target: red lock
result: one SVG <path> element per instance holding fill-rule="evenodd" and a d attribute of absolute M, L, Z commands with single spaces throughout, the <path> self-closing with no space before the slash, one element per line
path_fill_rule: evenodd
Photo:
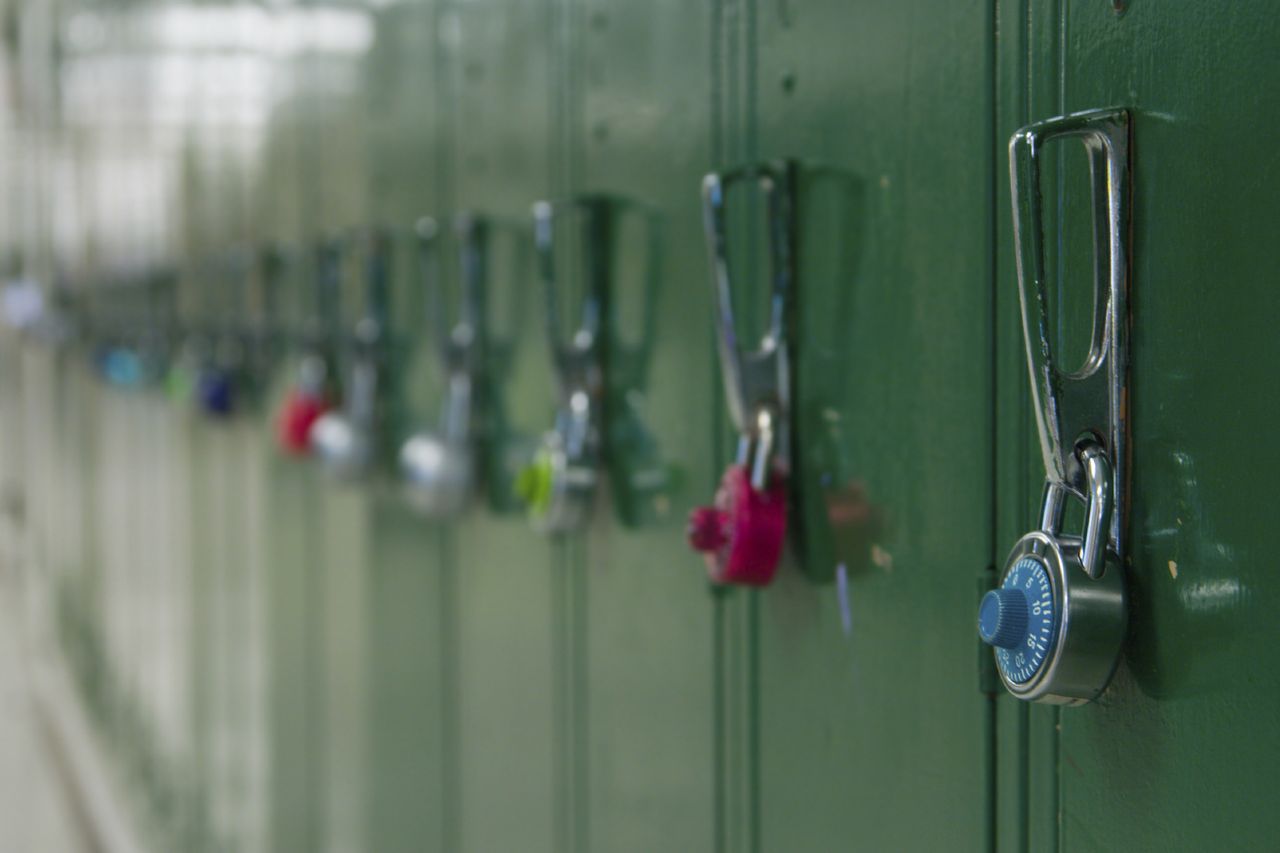
<path fill-rule="evenodd" d="M 311 450 L 310 436 L 313 425 L 331 407 L 325 398 L 312 392 L 296 388 L 289 392 L 281 408 L 277 421 L 277 439 L 281 448 L 285 453 L 296 456 L 308 455 Z"/>
<path fill-rule="evenodd" d="M 703 554 L 711 580 L 716 583 L 763 586 L 771 582 L 778 565 L 786 532 L 786 481 L 779 470 L 774 471 L 765 490 L 760 492 L 751 484 L 748 470 L 744 465 L 735 464 L 727 468 L 715 497 L 715 506 L 698 507 L 690 514 L 687 532 L 689 544 Z"/>

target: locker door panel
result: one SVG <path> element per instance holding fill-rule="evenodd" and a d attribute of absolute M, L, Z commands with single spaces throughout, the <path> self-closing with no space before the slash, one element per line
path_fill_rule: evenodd
<path fill-rule="evenodd" d="M 389 852 L 445 849 L 446 778 L 443 771 L 444 655 L 456 653 L 441 630 L 455 601 L 449 598 L 441 528 L 412 511 L 400 493 L 397 470 L 392 469 L 374 487 L 375 496 L 370 513 L 367 674 L 369 687 L 366 824 L 368 849 Z M 427 3 L 398 1 L 374 12 L 374 43 L 362 66 L 362 104 L 369 135 L 366 169 L 372 219 L 395 229 L 391 332 L 394 348 L 392 394 L 395 425 L 391 439 L 397 446 L 411 431 L 434 426 L 440 382 L 431 341 L 425 341 L 422 282 L 415 249 L 407 233 L 421 215 L 438 215 L 445 203 L 438 184 L 440 155 L 435 145 L 440 111 L 437 101 L 435 10 Z"/>
<path fill-rule="evenodd" d="M 499 515 L 480 505 L 461 518 L 444 539 L 454 589 L 451 664 L 446 691 L 452 691 L 452 711 L 445 738 L 452 745 L 446 759 L 452 793 L 446 848 L 474 851 L 516 849 L 535 851 L 564 850 L 555 820 L 566 792 L 556 785 L 556 757 L 562 746 L 553 711 L 553 590 L 565 567 L 562 548 L 532 531 L 521 512 Z M 442 212 L 472 210 L 504 219 L 531 242 L 531 205 L 550 192 L 551 89 L 551 5 L 487 0 L 441 5 L 438 26 L 445 118 L 441 127 L 448 160 Z M 531 267 L 518 268 L 509 274 L 518 280 L 492 280 L 489 286 L 511 296 L 525 290 L 514 367 L 497 392 L 503 396 L 511 431 L 507 438 L 536 434 L 548 424 L 553 401 L 547 354 L 536 312 L 538 291 Z"/>
<path fill-rule="evenodd" d="M 975 590 L 992 556 L 990 216 L 991 210 L 989 11 L 983 4 L 797 2 L 758 5 L 759 65 L 747 67 L 759 94 L 757 157 L 791 156 L 801 160 L 797 410 L 803 575 L 791 565 L 760 599 L 758 624 L 760 827 L 762 849 L 821 850 L 838 843 L 861 849 L 982 849 L 988 844 L 991 806 L 991 706 L 979 688 L 973 627 Z"/>
<path fill-rule="evenodd" d="M 280 341 L 281 356 L 265 399 L 265 410 L 256 423 L 259 440 L 270 443 L 263 464 L 267 570 L 264 582 L 269 708 L 266 756 L 268 784 L 267 849 L 323 849 L 324 762 L 322 757 L 324 593 L 321 546 L 317 536 L 320 475 L 311 459 L 288 457 L 275 446 L 275 418 L 298 373 L 300 354 L 292 339 Z M 306 55 L 288 54 L 270 59 L 271 76 L 279 88 L 280 100 L 267 122 L 250 209 L 260 239 L 275 243 L 288 255 L 288 271 L 278 296 L 278 320 L 290 334 L 299 330 L 313 293 L 312 254 L 317 226 L 308 198 L 314 178 L 303 100 Z M 279 11 L 280 21 L 288 20 L 289 8 Z"/>
<path fill-rule="evenodd" d="M 587 619 L 574 641 L 582 646 L 586 790 L 584 850 L 712 849 L 715 816 L 714 787 L 712 607 L 702 561 L 684 542 L 685 517 L 715 481 L 712 418 L 719 401 L 711 360 L 710 293 L 699 211 L 699 183 L 710 164 L 710 11 L 678 2 L 637 4 L 608 0 L 581 0 L 573 5 L 581 35 L 577 74 L 581 81 L 580 162 L 573 188 L 612 194 L 630 206 L 615 245 L 614 309 L 618 333 L 613 349 L 645 379 L 624 393 L 622 371 L 614 372 L 613 400 L 626 403 L 610 410 L 612 437 L 644 435 L 647 443 L 611 442 L 609 479 L 600 490 L 576 576 Z M 648 493 L 640 481 L 661 469 L 668 485 Z M 654 340 L 644 342 L 646 299 L 653 299 Z M 647 256 L 646 241 L 656 235 L 655 256 Z M 636 215 L 646 210 L 653 235 Z"/>
<path fill-rule="evenodd" d="M 1266 140 L 1275 138 L 1280 30 L 1267 4 L 1255 2 L 1220 9 L 1175 10 L 1136 2 L 1120 17 L 1105 3 L 1059 9 L 1063 56 L 1060 74 L 1064 111 L 1121 103 L 1135 112 L 1132 330 L 1133 469 L 1130 640 L 1116 683 L 1098 707 L 1062 716 L 1060 769 L 1063 848 L 1074 851 L 1139 845 L 1259 849 L 1272 845 L 1280 820 L 1269 805 L 1280 737 L 1274 725 L 1280 670 L 1271 615 L 1280 603 L 1280 583 L 1265 557 L 1280 545 L 1280 537 L 1262 500 L 1280 469 L 1258 443 L 1259 431 L 1280 415 L 1275 396 L 1262 391 L 1280 351 L 1269 321 L 1280 303 L 1273 286 L 1276 177 L 1280 156 Z"/>
<path fill-rule="evenodd" d="M 373 501 L 371 490 L 335 480 L 317 467 L 310 473 L 315 493 L 310 502 L 311 573 L 314 592 L 318 689 L 315 751 L 321 774 L 317 814 L 318 838 L 326 851 L 361 849 L 367 844 L 368 818 L 369 692 L 368 653 Z M 309 179 L 303 183 L 304 233 L 342 238 L 351 261 L 344 265 L 340 335 L 349 336 L 364 307 L 362 268 L 353 254 L 353 229 L 371 224 L 370 185 L 368 180 L 369 138 L 360 86 L 364 55 L 338 54 L 314 47 L 301 55 L 296 78 L 300 155 Z M 341 384 L 345 389 L 350 377 L 343 375 Z M 350 362 L 340 359 L 341 370 Z"/>
<path fill-rule="evenodd" d="M 1016 830 L 1041 849 L 1090 850 L 1156 847 L 1258 849 L 1269 847 L 1277 827 L 1265 794 L 1274 778 L 1277 659 L 1266 638 L 1280 588 L 1259 557 L 1278 542 L 1258 498 L 1275 472 L 1269 456 L 1257 450 L 1257 429 L 1277 416 L 1275 399 L 1255 391 L 1253 381 L 1280 353 L 1262 318 L 1275 306 L 1266 236 L 1272 226 L 1276 153 L 1263 141 L 1274 135 L 1276 96 L 1266 84 L 1280 69 L 1275 55 L 1276 27 L 1260 4 L 1238 4 L 1229 10 L 1183 10 L 1143 3 L 1062 4 L 1035 2 L 1005 13 L 1021 19 L 1002 29 L 1001 65 L 1012 72 L 1002 85 L 1001 139 L 1022 123 L 1095 107 L 1128 107 L 1133 114 L 1133 186 L 1131 344 L 1132 501 L 1129 511 L 1129 633 L 1118 670 L 1108 691 L 1094 704 L 1081 708 L 1020 710 L 1043 747 L 1030 753 L 1029 821 L 1020 830 L 1002 822 L 1003 842 Z M 1041 472 L 1029 422 L 1011 406 L 999 427 L 1022 420 L 1029 465 L 1005 467 L 999 479 L 1001 515 L 1030 522 Z M 1070 273 L 1091 247 L 1071 234 L 1070 210 L 1088 190 L 1081 174 L 1066 166 L 1052 179 L 1044 201 L 1068 214 L 1051 235 L 1062 247 L 1063 288 L 1082 286 Z M 1011 245 L 1005 236 L 997 281 L 1005 307 L 998 346 L 1009 355 L 1000 398 L 1025 397 L 1025 367 L 1013 355 L 1020 346 Z M 1065 343 L 1081 333 L 1065 310 L 1055 329 Z M 1008 186 L 996 196 L 1002 234 L 1008 234 Z M 1013 793 L 1003 777 L 1001 800 Z"/>

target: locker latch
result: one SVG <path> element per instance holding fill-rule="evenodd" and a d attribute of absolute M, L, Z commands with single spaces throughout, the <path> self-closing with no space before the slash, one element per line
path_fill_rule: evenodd
<path fill-rule="evenodd" d="M 474 214 L 460 214 L 453 223 L 459 254 L 460 287 L 456 316 L 449 322 L 438 255 L 439 225 L 432 219 L 422 219 L 416 228 L 427 310 L 445 380 L 445 393 L 436 430 L 416 432 L 402 445 L 399 460 L 409 502 L 429 517 L 446 517 L 463 511 L 473 494 L 477 463 L 476 448 L 478 413 L 484 394 L 486 354 L 485 297 L 484 291 L 487 224 Z"/>
<path fill-rule="evenodd" d="M 341 250 L 336 241 L 320 240 L 312 252 L 312 303 L 308 318 L 301 332 L 302 353 L 298 363 L 296 377 L 282 404 L 276 420 L 277 443 L 285 453 L 298 456 L 309 455 L 312 449 L 312 430 L 319 419 L 332 408 L 335 397 L 335 368 L 332 348 L 336 332 L 340 259 Z"/>
<path fill-rule="evenodd" d="M 546 327 L 559 399 L 554 428 L 544 435 L 532 461 L 518 476 L 515 488 L 527 504 L 534 527 L 546 533 L 574 530 L 586 521 L 599 478 L 605 379 L 604 338 L 610 270 L 609 263 L 612 238 L 612 205 L 606 196 L 582 195 L 565 200 L 537 202 L 533 209 L 538 272 L 544 287 Z M 566 217 L 577 226 L 570 247 L 578 260 L 579 322 L 571 337 L 566 339 L 562 333 L 558 291 L 564 282 L 557 256 L 556 221 Z"/>
<path fill-rule="evenodd" d="M 773 580 L 787 530 L 787 482 L 790 465 L 790 355 L 788 335 L 795 270 L 795 219 L 796 165 L 789 161 L 778 161 L 707 175 L 702 184 L 704 227 L 709 247 L 719 355 L 730 418 L 739 435 L 736 461 L 726 469 L 712 505 L 696 508 L 690 515 L 687 535 L 691 546 L 703 554 L 711 581 L 727 584 L 764 585 Z M 736 328 L 726 219 L 725 192 L 735 182 L 755 182 L 764 196 L 771 264 L 771 287 L 767 330 L 755 350 L 743 351 Z"/>
<path fill-rule="evenodd" d="M 1117 663 L 1126 625 L 1123 558 L 1128 438 L 1130 123 L 1127 110 L 1076 113 L 1022 128 L 1009 142 L 1014 232 L 1024 338 L 1046 481 L 1039 528 L 1021 538 L 1010 551 L 997 587 L 982 598 L 978 619 L 979 635 L 994 648 L 996 666 L 1006 689 L 1019 698 L 1058 704 L 1080 704 L 1096 698 L 1108 684 Z M 1061 370 L 1051 348 L 1041 187 L 1041 156 L 1046 143 L 1057 138 L 1079 139 L 1088 155 L 1092 191 L 1094 308 L 1092 340 L 1084 366 L 1073 373 Z M 1084 528 L 1079 536 L 1063 532 L 1064 509 L 1068 496 L 1085 505 Z"/>
<path fill-rule="evenodd" d="M 327 412 L 316 421 L 311 431 L 312 448 L 322 466 L 330 475 L 342 480 L 356 480 L 370 473 L 380 449 L 380 431 L 383 417 L 381 393 L 385 380 L 389 313 L 390 235 L 382 229 L 375 228 L 363 234 L 365 308 L 352 333 L 350 370 L 341 409 Z"/>

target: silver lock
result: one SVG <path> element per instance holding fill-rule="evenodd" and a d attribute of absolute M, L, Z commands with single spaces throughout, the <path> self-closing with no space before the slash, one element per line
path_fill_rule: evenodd
<path fill-rule="evenodd" d="M 1125 109 L 1075 113 L 1020 129 L 1010 141 L 1010 161 L 1014 226 L 1023 328 L 1037 427 L 1047 478 L 1038 529 L 1020 538 L 1008 556 L 997 588 L 985 594 L 979 612 L 979 635 L 994 648 L 998 673 L 1009 692 L 1022 699 L 1072 706 L 1092 701 L 1105 689 L 1118 663 L 1127 625 L 1124 573 L 1128 456 L 1130 118 Z M 1056 363 L 1051 347 L 1039 162 L 1046 143 L 1063 138 L 1079 139 L 1088 155 L 1091 179 L 1095 257 L 1093 331 L 1088 355 L 1081 369 L 1067 373 Z M 1078 536 L 1063 531 L 1064 511 L 1068 497 L 1084 504 L 1084 529 Z"/>
<path fill-rule="evenodd" d="M 477 473 L 477 410 L 483 399 L 486 332 L 484 321 L 485 285 L 486 222 L 473 214 L 462 214 L 455 219 L 454 227 L 459 246 L 461 286 L 457 318 L 451 325 L 447 322 L 437 255 L 439 228 L 435 220 L 425 219 L 418 222 L 417 235 L 430 321 L 446 379 L 446 395 L 441 408 L 438 429 L 418 432 L 407 440 L 400 451 L 400 465 L 408 501 L 428 517 L 447 517 L 463 511 L 473 495 Z"/>
<path fill-rule="evenodd" d="M 520 475 L 517 486 L 526 500 L 535 529 L 550 533 L 570 531 L 585 523 L 600 477 L 604 390 L 603 325 L 606 318 L 612 221 L 612 202 L 605 196 L 582 195 L 561 202 L 539 201 L 533 208 L 538 269 L 544 287 L 547 331 L 559 396 L 555 428 L 543 436 L 532 463 Z M 583 259 L 579 325 L 568 340 L 562 336 L 557 284 L 555 226 L 557 218 L 571 214 L 578 217 L 581 228 L 577 236 Z"/>
<path fill-rule="evenodd" d="M 323 469 L 334 478 L 345 481 L 359 480 L 369 474 L 374 466 L 382 417 L 380 395 L 384 383 L 389 291 L 388 235 L 377 229 L 363 237 L 366 242 L 365 277 L 365 309 L 353 332 L 351 366 L 342 409 L 323 414 L 311 429 L 312 448 Z"/>

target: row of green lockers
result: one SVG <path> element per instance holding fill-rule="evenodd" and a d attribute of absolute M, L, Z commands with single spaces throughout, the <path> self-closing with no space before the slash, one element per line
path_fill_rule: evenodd
<path fill-rule="evenodd" d="M 1277 420 L 1274 262 L 1278 25 L 1262 0 L 1193 9 L 1141 0 L 977 2 L 494 0 L 352 4 L 6 3 L 6 230 L 29 279 L 66 285 L 84 336 L 58 345 L 7 338 L 4 347 L 5 504 L 20 529 L 27 568 L 47 589 L 65 655 L 157 850 L 396 851 L 1269 849 L 1274 843 L 1279 664 L 1271 637 L 1280 583 L 1266 555 L 1280 543 L 1264 496 L 1277 471 L 1265 430 Z M 422 518 L 389 473 L 353 487 L 277 449 L 274 418 L 300 371 L 317 234 L 358 242 L 379 222 L 401 235 L 391 293 L 403 430 L 432 427 L 443 393 L 410 229 L 421 215 L 476 210 L 513 233 L 489 277 L 509 289 L 513 353 L 501 389 L 511 436 L 536 436 L 551 426 L 557 394 L 529 233 L 532 202 L 604 194 L 643 214 L 618 243 L 613 312 L 629 345 L 645 343 L 648 299 L 653 323 L 642 378 L 627 394 L 663 487 L 630 524 L 610 468 L 581 530 L 546 536 L 516 507 L 474 506 L 446 525 Z M 1132 473 L 1128 635 L 1112 686 L 1089 706 L 1053 709 L 1003 696 L 973 633 L 976 604 L 1014 540 L 1032 524 L 1044 473 L 1035 442 L 1013 263 L 1006 142 L 1018 127 L 1059 114 L 1117 106 L 1133 114 Z M 763 590 L 713 588 L 684 538 L 685 515 L 709 498 L 736 445 L 719 377 L 699 187 L 706 172 L 786 158 L 800 164 L 791 428 L 798 469 L 791 539 L 775 580 Z M 262 315 L 252 275 L 238 291 L 224 267 L 270 245 L 292 260 L 278 311 L 283 334 L 258 405 L 215 419 L 161 388 L 115 388 L 87 355 L 97 345 L 173 330 L 170 352 L 231 322 L 253 334 Z M 746 340 L 764 330 L 768 219 L 749 200 L 729 228 L 750 286 L 739 304 Z M 1066 158 L 1044 199 L 1067 248 L 1079 166 Z M 170 280 L 175 317 L 123 297 L 142 272 Z M 363 278 L 358 260 L 345 274 L 344 334 L 350 334 Z M 825 513 L 829 494 L 858 497 L 857 525 Z M 1053 243 L 1055 269 L 1088 264 Z M 449 248 L 441 277 L 456 288 Z M 1060 324 L 1080 307 L 1065 295 Z"/>

